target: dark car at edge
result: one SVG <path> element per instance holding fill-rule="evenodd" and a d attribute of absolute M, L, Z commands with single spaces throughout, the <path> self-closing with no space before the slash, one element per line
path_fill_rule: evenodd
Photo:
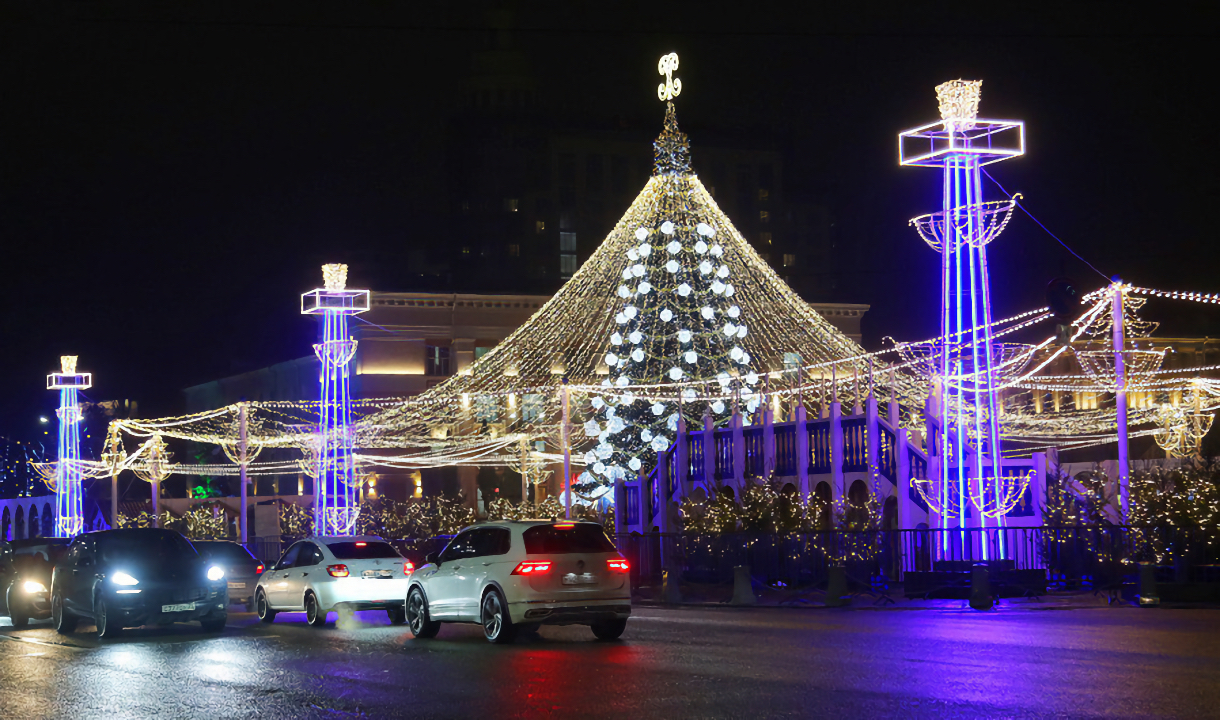
<path fill-rule="evenodd" d="M 206 632 L 222 630 L 227 622 L 228 595 L 223 569 L 202 557 L 182 535 L 170 530 L 147 528 L 112 530 L 83 534 L 77 537 L 54 568 L 51 587 L 51 608 L 53 621 L 58 633 L 72 633 L 81 619 L 95 624 L 99 638 L 113 637 L 125 627 L 198 621 Z"/>

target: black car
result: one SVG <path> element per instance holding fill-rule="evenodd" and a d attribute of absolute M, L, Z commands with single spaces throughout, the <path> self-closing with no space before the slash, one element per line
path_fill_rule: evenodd
<path fill-rule="evenodd" d="M 70 540 L 57 538 L 34 538 L 0 543 L 0 597 L 14 627 L 24 627 L 30 619 L 45 619 L 50 617 L 50 587 L 53 566 L 67 550 Z"/>
<path fill-rule="evenodd" d="M 199 621 L 206 632 L 222 630 L 227 622 L 227 589 L 222 568 L 202 558 L 189 541 L 175 531 L 148 528 L 114 530 L 82 534 L 76 538 L 54 569 L 51 588 L 52 617 L 57 631 L 64 634 L 72 632 L 82 617 L 95 623 L 99 637 L 113 637 L 124 627 L 180 622 Z"/>
<path fill-rule="evenodd" d="M 239 543 L 228 541 L 194 541 L 193 544 L 200 555 L 213 564 L 219 566 L 224 570 L 231 603 L 244 603 L 247 610 L 253 610 L 253 597 L 258 580 L 266 567 L 255 558 Z"/>

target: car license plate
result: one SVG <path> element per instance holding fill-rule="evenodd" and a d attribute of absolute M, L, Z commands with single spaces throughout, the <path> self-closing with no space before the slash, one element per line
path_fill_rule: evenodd
<path fill-rule="evenodd" d="M 243 582 L 228 582 L 228 589 L 245 589 L 247 584 Z"/>
<path fill-rule="evenodd" d="M 365 579 L 388 579 L 392 577 L 392 570 L 365 570 L 362 574 Z"/>
<path fill-rule="evenodd" d="M 196 603 L 192 602 L 188 603 L 174 604 L 162 605 L 162 612 L 165 613 L 192 611 L 196 609 Z"/>
<path fill-rule="evenodd" d="M 567 573 L 562 579 L 562 583 L 565 585 L 583 585 L 596 584 L 597 581 L 595 576 L 590 573 L 586 573 L 579 575 L 572 573 Z"/>

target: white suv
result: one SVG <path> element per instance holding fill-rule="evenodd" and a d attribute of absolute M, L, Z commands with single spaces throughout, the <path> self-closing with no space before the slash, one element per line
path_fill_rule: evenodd
<path fill-rule="evenodd" d="M 309 625 L 325 626 L 330 611 L 349 611 L 385 608 L 392 623 L 404 623 L 403 599 L 414 567 L 388 543 L 376 536 L 353 537 L 311 537 L 293 544 L 274 566 L 260 575 L 255 592 L 255 607 L 262 622 L 272 622 L 278 612 L 305 612 Z"/>
<path fill-rule="evenodd" d="M 406 622 L 416 638 L 434 638 L 442 622 L 480 623 L 488 640 L 494 643 L 510 643 L 519 629 L 543 625 L 588 624 L 597 638 L 608 641 L 621 636 L 631 612 L 629 567 L 598 523 L 530 520 L 481 523 L 461 531 L 439 555 L 430 554 L 425 565 L 412 574 L 406 599 Z"/>

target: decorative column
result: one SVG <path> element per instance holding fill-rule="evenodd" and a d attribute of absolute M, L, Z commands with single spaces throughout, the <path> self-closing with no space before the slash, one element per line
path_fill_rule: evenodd
<path fill-rule="evenodd" d="M 836 503 L 840 501 L 845 492 L 844 483 L 844 468 L 845 456 L 844 439 L 842 425 L 842 413 L 841 404 L 836 398 L 830 402 L 830 435 L 831 469 L 832 478 L 831 482 L 832 500 Z"/>
<path fill-rule="evenodd" d="M 705 485 L 705 491 L 710 493 L 715 491 L 719 488 L 719 484 L 715 477 L 715 468 L 716 450 L 714 428 L 714 422 L 710 414 L 704 414 L 703 442 L 704 450 L 703 456 Z"/>
<path fill-rule="evenodd" d="M 745 486 L 745 446 L 744 439 L 743 418 L 739 411 L 735 410 L 731 418 L 731 439 L 733 450 L 733 477 L 735 489 L 739 497 Z"/>
<path fill-rule="evenodd" d="M 79 438 L 79 424 L 81 416 L 78 400 L 78 391 L 90 388 L 92 383 L 91 373 L 76 373 L 77 356 L 61 356 L 61 372 L 48 374 L 47 389 L 59 391 L 60 401 L 56 412 L 59 422 L 59 428 L 55 477 L 56 507 L 55 537 L 70 538 L 80 533 L 83 528 L 82 474 L 80 465 Z"/>
<path fill-rule="evenodd" d="M 1118 276 L 1114 276 L 1111 288 L 1113 293 L 1112 306 L 1112 342 L 1114 354 L 1116 397 L 1118 459 L 1118 478 L 1122 523 L 1126 524 L 1129 517 L 1129 449 L 1127 393 L 1125 365 L 1124 288 L 1122 281 Z"/>
<path fill-rule="evenodd" d="M 677 484 L 677 492 L 680 497 L 684 497 L 691 491 L 688 486 L 690 465 L 689 460 L 689 436 L 684 418 L 680 414 L 677 422 L 675 454 L 674 460 L 677 464 L 676 470 Z"/>
<path fill-rule="evenodd" d="M 1003 475 L 998 400 L 998 357 L 991 329 L 991 304 L 986 246 L 1002 232 L 1016 204 L 1017 198 L 985 202 L 981 167 L 1024 154 L 1023 124 L 1019 121 L 985 120 L 977 117 L 982 81 L 951 80 L 936 87 L 941 120 L 899 134 L 900 165 L 935 168 L 941 171 L 942 209 L 910 220 L 924 241 L 941 255 L 941 333 L 932 353 L 933 375 L 939 379 L 937 405 L 943 412 L 935 443 L 939 454 L 938 473 L 925 495 L 930 505 L 937 505 L 943 526 L 967 527 L 967 503 L 977 506 L 973 515 L 979 527 L 987 527 L 987 514 L 1002 528 L 1005 515 L 1019 502 L 1022 486 L 1019 479 Z M 1002 538 L 998 556 L 1006 556 Z M 983 560 L 990 559 L 984 543 Z"/>
<path fill-rule="evenodd" d="M 302 294 L 302 314 L 322 316 L 322 343 L 313 346 L 321 365 L 321 396 L 318 441 L 318 475 L 315 488 L 314 521 L 314 534 L 326 536 L 349 536 L 353 533 L 359 509 L 356 499 L 356 487 L 359 483 L 354 466 L 354 438 L 349 424 L 350 416 L 349 364 L 356 352 L 357 342 L 348 333 L 348 317 L 368 311 L 370 304 L 369 290 L 346 290 L 347 265 L 341 264 L 323 265 L 324 287 Z"/>
<path fill-rule="evenodd" d="M 812 491 L 809 479 L 809 469 L 811 458 L 809 443 L 809 436 L 807 427 L 806 408 L 802 405 L 798 405 L 795 412 L 795 442 L 797 482 L 799 491 L 803 497 L 807 497 Z"/>

